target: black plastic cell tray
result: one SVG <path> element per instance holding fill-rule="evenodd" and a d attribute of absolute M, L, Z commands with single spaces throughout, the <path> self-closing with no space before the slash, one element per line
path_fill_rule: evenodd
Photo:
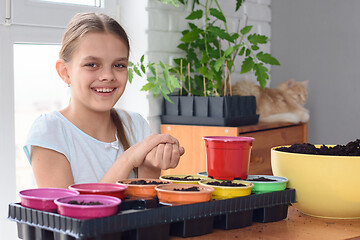
<path fill-rule="evenodd" d="M 18 237 L 25 240 L 49 240 L 53 239 L 58 240 L 68 240 L 79 239 L 83 240 L 122 239 L 168 239 L 170 235 L 186 237 L 203 235 L 212 232 L 212 228 L 230 229 L 244 227 L 250 225 L 252 221 L 263 222 L 279 221 L 286 218 L 288 205 L 295 202 L 295 189 L 287 189 L 282 191 L 260 194 L 255 194 L 243 197 L 192 204 L 175 206 L 166 206 L 158 203 L 157 199 L 135 200 L 124 201 L 119 206 L 119 210 L 117 214 L 112 216 L 101 218 L 86 220 L 81 220 L 67 217 L 54 213 L 45 212 L 24 207 L 17 203 L 9 204 L 9 214 L 8 219 L 17 222 L 18 228 Z"/>

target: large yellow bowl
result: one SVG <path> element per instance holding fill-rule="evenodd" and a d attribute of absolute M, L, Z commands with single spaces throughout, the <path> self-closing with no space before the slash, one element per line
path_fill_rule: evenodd
<path fill-rule="evenodd" d="M 331 156 L 291 153 L 276 151 L 277 146 L 271 149 L 271 160 L 272 170 L 274 175 L 288 178 L 289 181 L 287 187 L 296 189 L 296 203 L 293 205 L 299 210 L 305 214 L 318 217 L 346 219 L 355 218 L 360 218 L 360 157 L 342 156 Z"/>

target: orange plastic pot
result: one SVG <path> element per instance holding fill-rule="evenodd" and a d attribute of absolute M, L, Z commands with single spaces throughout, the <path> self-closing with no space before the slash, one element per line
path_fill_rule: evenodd
<path fill-rule="evenodd" d="M 212 187 L 195 184 L 170 184 L 168 185 L 159 185 L 155 187 L 159 201 L 159 202 L 174 205 L 189 204 L 210 201 L 214 188 Z M 195 187 L 200 191 L 176 191 L 176 189 L 186 189 L 193 188 Z"/>
<path fill-rule="evenodd" d="M 138 179 L 126 179 L 117 181 L 117 184 L 124 184 L 128 186 L 128 187 L 125 192 L 126 196 L 131 197 L 150 197 L 152 198 L 157 196 L 157 192 L 156 192 L 155 188 L 157 185 L 166 184 L 171 184 L 171 182 L 157 179 L 140 178 Z M 145 184 L 139 184 L 143 181 L 147 183 Z M 150 182 L 155 184 L 149 184 Z M 134 183 L 137 182 L 139 183 Z"/>
<path fill-rule="evenodd" d="M 251 150 L 254 138 L 248 137 L 240 137 L 218 136 L 206 136 L 202 138 L 205 140 L 206 154 L 207 166 L 207 170 L 208 176 L 217 179 L 222 180 L 247 179 L 249 167 Z"/>

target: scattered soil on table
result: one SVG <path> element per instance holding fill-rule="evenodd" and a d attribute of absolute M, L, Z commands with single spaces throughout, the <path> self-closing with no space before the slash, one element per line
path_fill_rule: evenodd
<path fill-rule="evenodd" d="M 130 182 L 127 184 L 140 185 L 156 185 L 165 184 L 169 184 L 170 182 L 153 181 L 140 180 L 135 180 Z"/>
<path fill-rule="evenodd" d="M 221 186 L 236 187 L 243 187 L 247 185 L 240 183 L 235 183 L 231 181 L 225 181 L 219 182 L 215 181 L 213 182 L 208 182 L 207 185 Z"/>
<path fill-rule="evenodd" d="M 294 144 L 289 147 L 284 147 L 276 148 L 277 151 L 287 152 L 294 153 L 310 154 L 319 155 L 345 156 L 360 156 L 360 139 L 357 139 L 357 140 L 350 142 L 345 145 L 338 145 L 331 147 L 330 147 L 323 145 L 319 148 L 315 147 L 315 145 L 309 143 L 299 144 Z"/>
<path fill-rule="evenodd" d="M 79 202 L 75 200 L 71 200 L 73 201 L 69 201 L 68 204 L 79 205 L 103 205 L 102 203 L 98 201 L 94 202 L 92 201 L 88 202 L 84 202 L 84 201 Z"/>
<path fill-rule="evenodd" d="M 265 182 L 269 182 L 278 181 L 275 179 L 271 179 L 263 177 L 256 177 L 258 178 L 249 179 L 249 181 L 254 181 Z"/>
<path fill-rule="evenodd" d="M 189 175 L 190 176 L 180 177 L 163 177 L 164 179 L 173 180 L 188 181 L 199 181 L 202 179 L 198 178 L 194 178 L 193 176 Z"/>
<path fill-rule="evenodd" d="M 190 187 L 188 188 L 174 188 L 174 191 L 200 191 L 199 187 Z"/>

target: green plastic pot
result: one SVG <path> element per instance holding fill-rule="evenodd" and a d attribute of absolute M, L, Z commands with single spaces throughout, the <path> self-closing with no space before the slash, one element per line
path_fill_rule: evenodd
<path fill-rule="evenodd" d="M 269 175 L 248 175 L 248 178 L 245 180 L 251 182 L 255 185 L 252 189 L 252 193 L 257 194 L 265 193 L 269 192 L 280 191 L 285 190 L 287 185 L 288 179 L 284 177 L 275 176 Z M 264 178 L 269 179 L 275 181 L 257 181 L 255 180 L 259 178 Z"/>

